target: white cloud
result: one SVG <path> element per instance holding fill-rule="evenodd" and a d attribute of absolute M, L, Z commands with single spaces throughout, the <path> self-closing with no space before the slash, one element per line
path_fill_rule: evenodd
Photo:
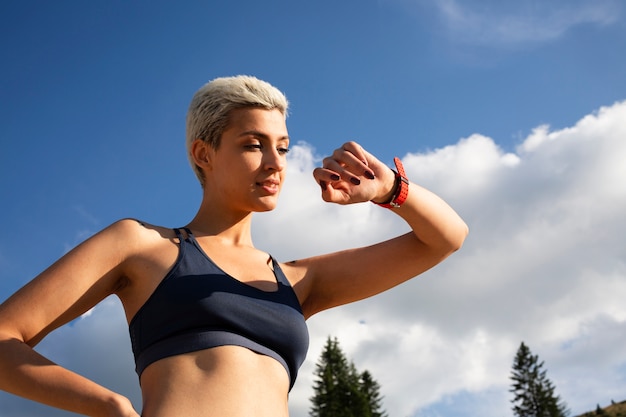
<path fill-rule="evenodd" d="M 385 407 L 391 416 L 469 415 L 498 416 L 509 413 L 509 376 L 514 353 L 522 340 L 544 361 L 557 390 L 575 413 L 594 409 L 596 404 L 622 400 L 626 373 L 626 263 L 626 140 L 626 101 L 598 110 L 567 129 L 552 131 L 546 126 L 535 129 L 519 146 L 515 153 L 506 153 L 489 138 L 474 134 L 454 145 L 422 154 L 410 153 L 402 158 L 410 178 L 443 196 L 462 214 L 472 230 L 464 247 L 446 262 L 412 281 L 369 300 L 321 313 L 310 320 L 311 349 L 290 398 L 293 417 L 307 416 L 314 368 L 327 335 L 335 336 L 359 369 L 368 369 L 381 384 Z M 345 207 L 323 203 L 310 172 L 319 159 L 306 143 L 294 147 L 282 201 L 277 211 L 256 216 L 255 243 L 283 261 L 342 248 L 367 244 L 406 231 L 406 226 L 387 210 L 368 204 Z M 62 363 L 139 400 L 126 328 L 119 303 L 110 300 L 94 309 L 92 313 L 51 335 L 42 345 L 45 352 Z M 20 400 L 1 398 L 3 411 L 17 408 Z"/>
<path fill-rule="evenodd" d="M 617 21 L 622 5 L 616 0 L 593 1 L 573 1 L 543 2 L 532 0 L 525 0 L 514 2 L 485 1 L 481 2 L 461 2 L 457 0 L 439 0 L 434 3 L 444 27 L 455 42 L 484 46 L 506 46 L 555 40 L 573 28 L 584 24 L 607 25 Z"/>
<path fill-rule="evenodd" d="M 621 400 L 626 361 L 623 351 L 626 323 L 626 222 L 623 215 L 626 205 L 626 103 L 618 103 L 586 117 L 570 128 L 551 132 L 546 125 L 534 130 L 513 155 L 505 153 L 489 138 L 475 134 L 453 145 L 424 154 L 409 154 L 402 158 L 410 178 L 441 194 L 456 207 L 470 225 L 471 232 L 464 248 L 443 264 L 419 278 L 373 299 L 320 314 L 311 320 L 312 348 L 291 401 L 295 417 L 305 416 L 312 379 L 310 375 L 326 335 L 335 335 L 358 367 L 369 369 L 382 384 L 386 406 L 391 415 L 421 415 L 455 399 L 473 404 L 472 399 L 489 393 L 493 403 L 508 405 L 509 373 L 515 351 L 523 339 L 546 364 L 559 392 L 575 412 L 593 409 L 598 402 Z M 315 210 L 297 208 L 309 201 L 303 194 L 297 201 L 287 200 L 280 217 L 289 221 L 287 236 L 311 236 L 316 253 L 345 240 L 346 231 L 354 229 L 349 246 L 369 239 L 357 225 L 364 219 L 370 219 L 369 235 L 380 238 L 388 232 L 398 233 L 403 227 L 388 219 L 389 213 L 367 205 L 349 216 L 342 215 L 343 207 L 325 206 L 323 216 L 316 216 Z M 509 409 L 467 410 L 464 415 L 501 415 Z"/>

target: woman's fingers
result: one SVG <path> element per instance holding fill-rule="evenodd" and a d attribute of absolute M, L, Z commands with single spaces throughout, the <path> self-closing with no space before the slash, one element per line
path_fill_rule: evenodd
<path fill-rule="evenodd" d="M 360 184 L 360 177 L 371 179 L 375 177 L 374 172 L 368 167 L 367 154 L 360 145 L 355 142 L 347 142 L 341 147 L 336 149 L 331 156 L 324 158 L 323 163 L 323 168 L 331 171 L 345 181 L 349 181 L 356 185 Z M 332 178 L 337 182 L 336 176 Z"/>
<path fill-rule="evenodd" d="M 373 184 L 368 182 L 376 178 L 374 172 L 369 163 L 376 160 L 359 145 L 355 142 L 347 142 L 335 150 L 332 155 L 323 159 L 322 166 L 315 169 L 313 173 L 314 177 L 322 189 L 322 197 L 324 201 L 345 204 L 367 201 L 373 198 L 374 192 Z"/>

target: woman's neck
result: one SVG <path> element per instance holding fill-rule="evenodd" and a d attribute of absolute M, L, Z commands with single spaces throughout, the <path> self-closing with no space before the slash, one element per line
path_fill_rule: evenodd
<path fill-rule="evenodd" d="M 252 246 L 251 228 L 252 212 L 235 212 L 226 210 L 218 205 L 207 201 L 203 201 L 196 215 L 187 226 L 192 230 L 196 236 L 213 236 L 218 237 L 225 243 L 236 245 Z"/>

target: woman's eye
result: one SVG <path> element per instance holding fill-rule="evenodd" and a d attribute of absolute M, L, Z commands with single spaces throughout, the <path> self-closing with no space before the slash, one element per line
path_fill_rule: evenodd
<path fill-rule="evenodd" d="M 248 150 L 254 151 L 259 150 L 263 150 L 263 145 L 261 144 L 246 144 L 248 145 L 244 145 L 244 148 Z M 281 148 L 277 148 L 277 152 L 281 155 L 285 155 L 289 152 L 289 148 L 285 147 L 279 147 Z"/>

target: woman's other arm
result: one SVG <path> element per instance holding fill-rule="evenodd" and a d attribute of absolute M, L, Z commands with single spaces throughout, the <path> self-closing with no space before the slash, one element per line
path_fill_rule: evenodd
<path fill-rule="evenodd" d="M 128 256 L 129 235 L 137 223 L 128 219 L 114 224 L 76 247 L 0 305 L 0 389 L 28 399 L 88 416 L 138 417 L 128 399 L 52 362 L 32 349 L 50 331 L 76 318 L 116 291 L 124 283 L 123 262 Z"/>

